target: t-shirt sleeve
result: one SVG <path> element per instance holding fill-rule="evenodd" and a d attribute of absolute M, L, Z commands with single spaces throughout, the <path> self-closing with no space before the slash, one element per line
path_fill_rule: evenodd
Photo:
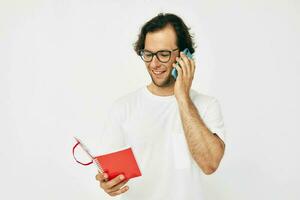
<path fill-rule="evenodd" d="M 107 153 L 118 150 L 124 147 L 125 146 L 124 137 L 122 126 L 122 122 L 124 118 L 124 109 L 119 104 L 115 102 L 110 108 L 105 118 L 101 134 L 101 142 L 100 140 L 101 148 L 101 152 L 102 154 Z"/>
<path fill-rule="evenodd" d="M 205 113 L 203 118 L 204 122 L 206 125 L 210 130 L 212 132 L 218 135 L 218 137 L 222 139 L 225 144 L 225 130 L 223 118 L 220 105 L 217 99 L 213 98 L 209 104 L 208 105 Z"/>

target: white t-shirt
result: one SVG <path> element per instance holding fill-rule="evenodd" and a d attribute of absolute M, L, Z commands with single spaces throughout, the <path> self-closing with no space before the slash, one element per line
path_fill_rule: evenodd
<path fill-rule="evenodd" d="M 201 181 L 201 177 L 203 173 L 191 156 L 186 141 L 175 96 L 158 96 L 151 93 L 146 86 L 145 86 L 115 101 L 109 113 L 106 123 L 106 128 L 103 134 L 101 148 L 103 149 L 102 153 L 106 153 L 124 148 L 124 147 L 131 146 L 137 160 L 142 176 L 132 179 L 127 183 L 129 190 L 125 193 L 121 195 L 121 199 L 140 200 L 202 200 Z M 190 96 L 206 125 L 213 133 L 216 133 L 224 142 L 224 125 L 220 107 L 216 99 L 199 93 L 194 90 L 190 90 Z"/>

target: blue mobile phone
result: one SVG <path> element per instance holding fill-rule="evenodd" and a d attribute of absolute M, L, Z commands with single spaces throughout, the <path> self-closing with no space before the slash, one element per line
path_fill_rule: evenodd
<path fill-rule="evenodd" d="M 188 48 L 185 48 L 183 51 L 183 52 L 187 57 L 192 59 L 193 57 Z M 178 74 L 177 69 L 175 68 L 173 68 L 171 74 L 174 78 L 175 80 L 177 78 Z M 178 65 L 178 63 L 175 64 Z"/>

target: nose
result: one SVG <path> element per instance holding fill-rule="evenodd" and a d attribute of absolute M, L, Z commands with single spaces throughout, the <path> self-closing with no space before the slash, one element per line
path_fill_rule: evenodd
<path fill-rule="evenodd" d="M 160 66 L 160 62 L 156 56 L 157 55 L 154 55 L 151 62 L 150 63 L 150 67 L 152 68 L 156 68 Z"/>

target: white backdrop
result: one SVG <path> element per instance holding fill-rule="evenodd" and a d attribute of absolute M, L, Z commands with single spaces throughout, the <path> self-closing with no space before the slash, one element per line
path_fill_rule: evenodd
<path fill-rule="evenodd" d="M 71 149 L 74 142 L 72 135 L 78 136 L 87 143 L 95 154 L 97 154 L 99 135 L 107 111 L 113 100 L 150 82 L 148 75 L 142 61 L 134 52 L 132 46 L 136 39 L 141 25 L 159 12 L 172 12 L 181 16 L 191 29 L 195 36 L 197 46 L 196 57 L 197 68 L 193 88 L 201 92 L 218 98 L 222 107 L 227 133 L 226 153 L 219 169 L 215 174 L 203 177 L 205 197 L 210 200 L 249 200 L 256 199 L 285 200 L 296 200 L 300 198 L 299 126 L 300 100 L 299 87 L 300 47 L 300 8 L 299 1 L 273 0 L 228 0 L 186 1 L 170 0 L 166 1 L 152 0 L 121 1 L 41 0 L 0 0 L 0 125 L 1 143 L 0 147 L 1 165 L 0 175 L 1 199 L 43 199 L 47 200 L 60 199 L 101 199 L 106 196 L 95 181 L 95 168 L 78 166 L 74 161 L 71 154 Z"/>

